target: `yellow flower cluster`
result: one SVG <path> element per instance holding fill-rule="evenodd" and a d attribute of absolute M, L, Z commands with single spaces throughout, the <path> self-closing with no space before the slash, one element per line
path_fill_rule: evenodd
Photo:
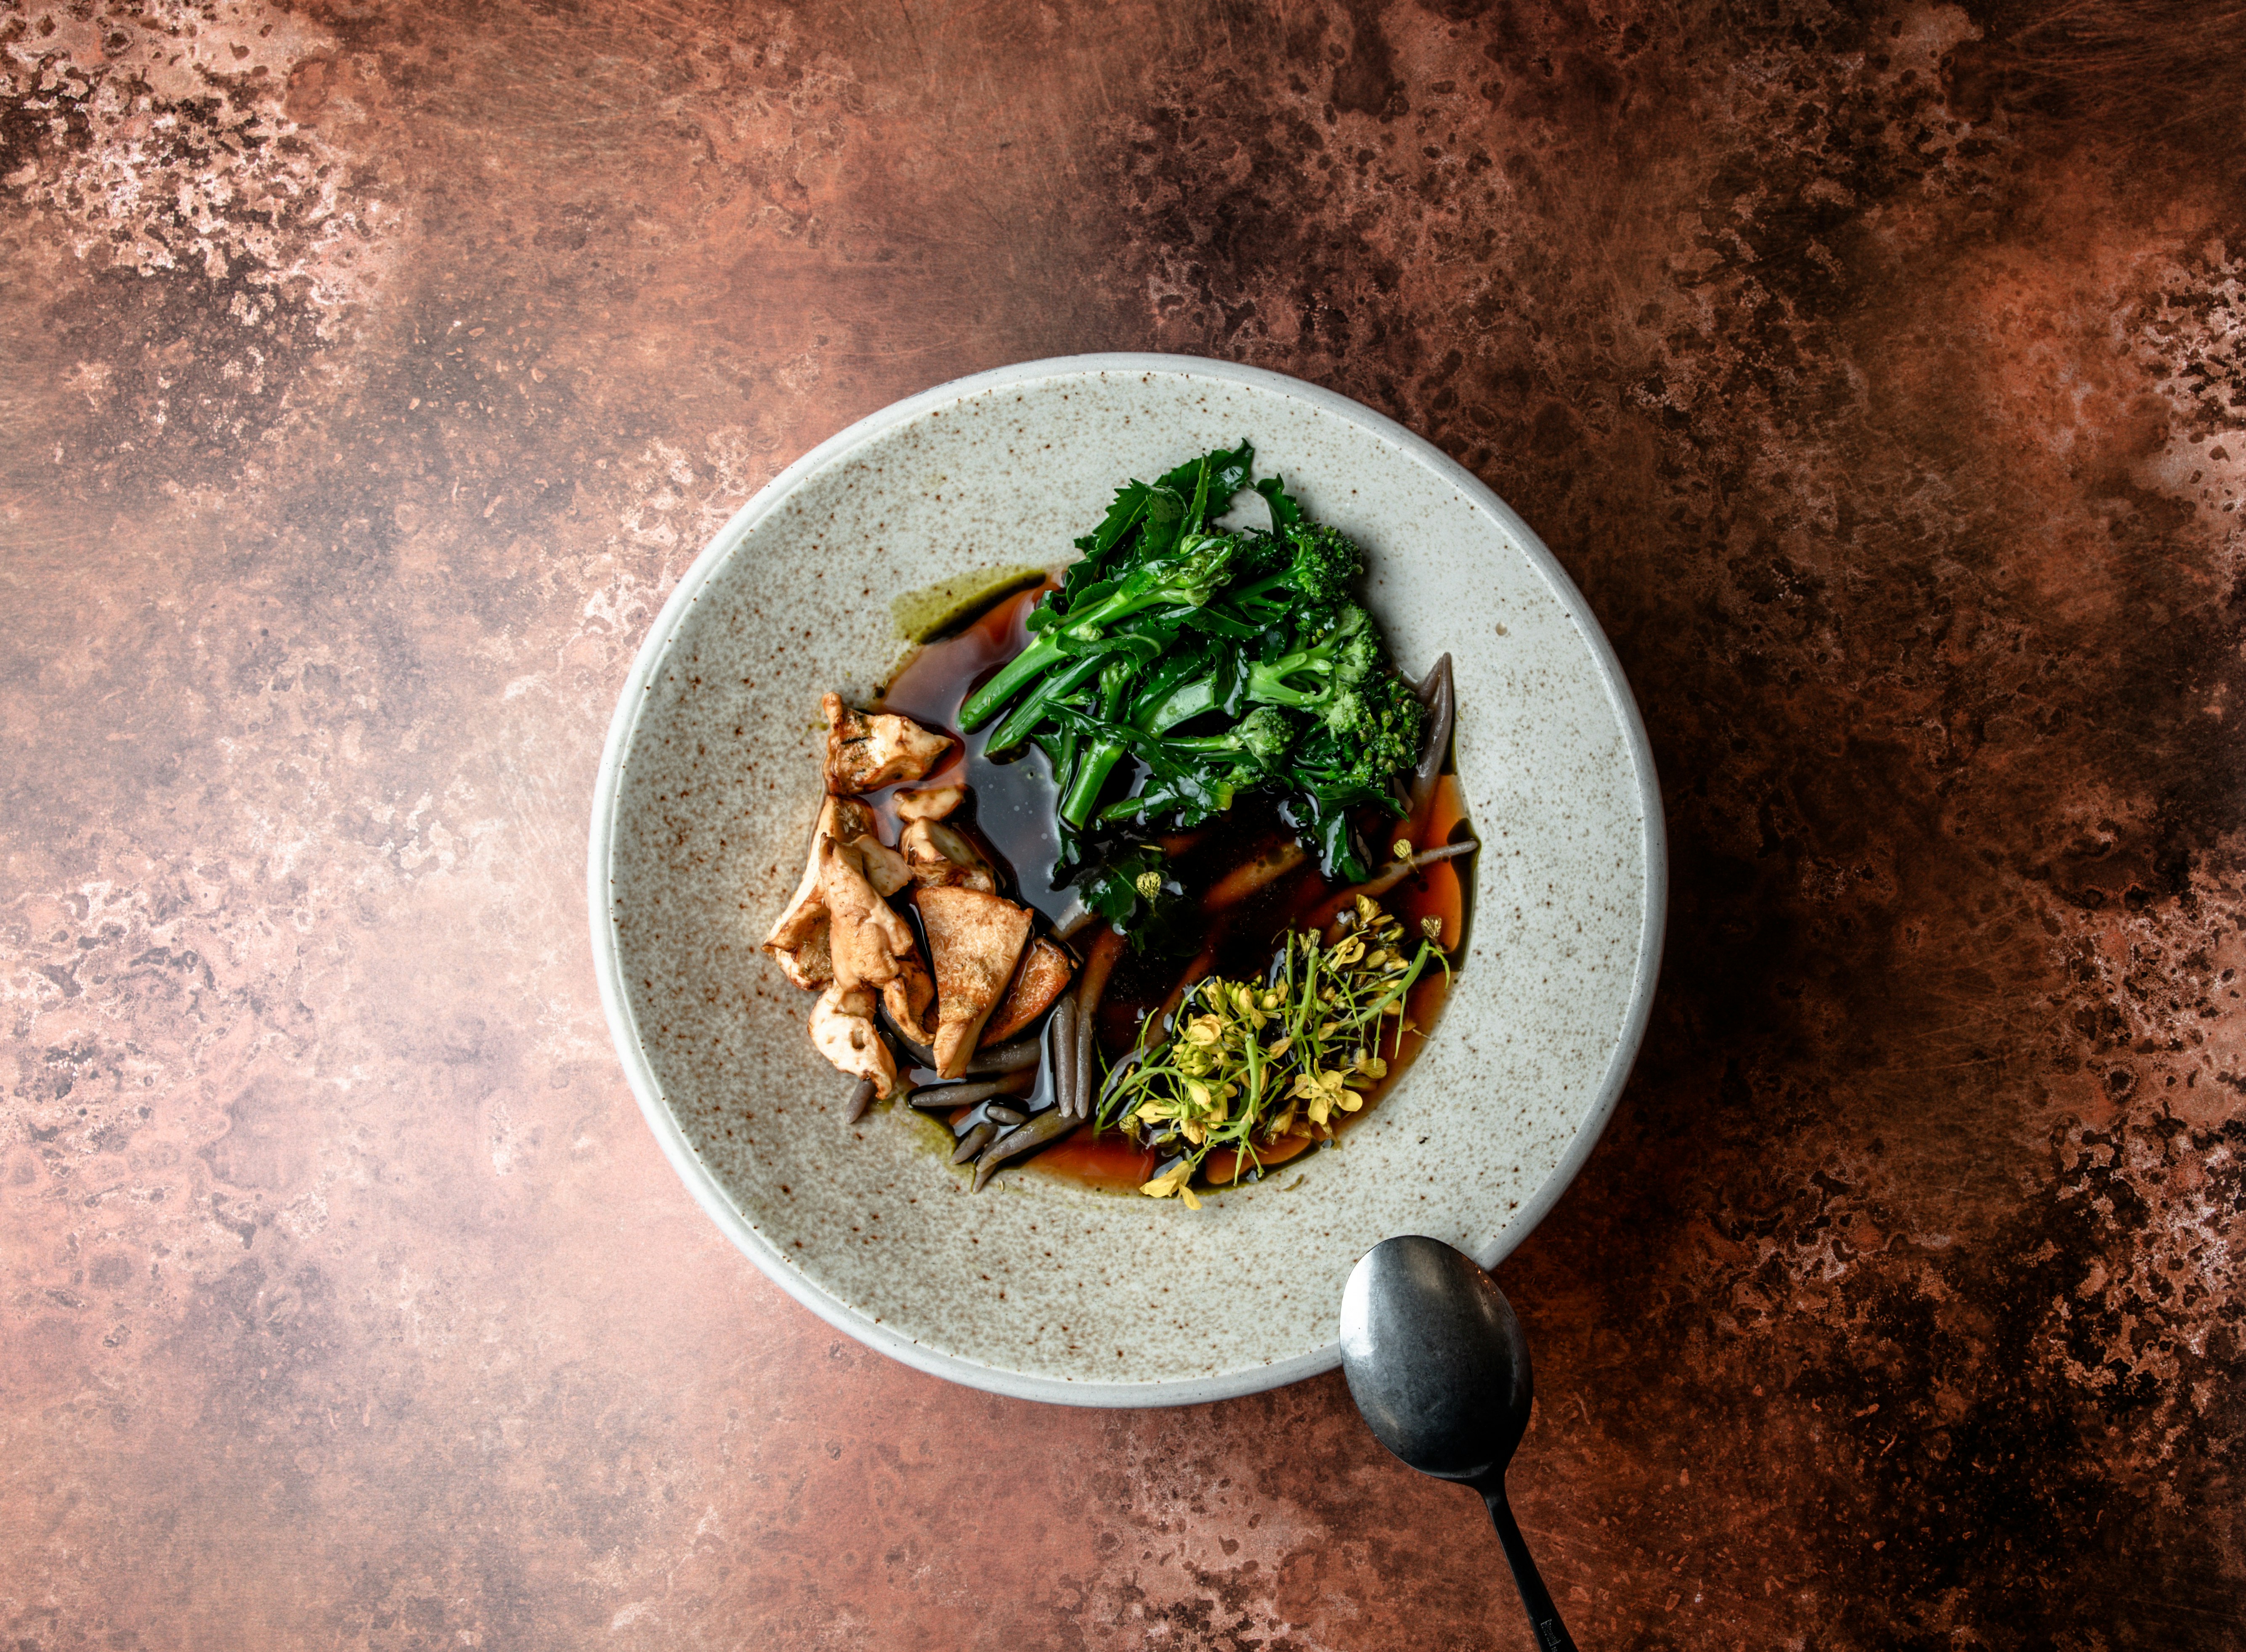
<path fill-rule="evenodd" d="M 1140 1192 L 1199 1207 L 1188 1184 L 1209 1151 L 1230 1149 L 1235 1180 L 1256 1162 L 1256 1143 L 1272 1146 L 1288 1136 L 1331 1135 L 1334 1115 L 1360 1111 L 1367 1091 L 1388 1075 L 1389 1063 L 1379 1051 L 1385 1039 L 1401 1048 L 1406 995 L 1431 962 L 1449 967 L 1431 934 L 1411 958 L 1403 955 L 1403 927 L 1367 897 L 1357 898 L 1350 933 L 1331 947 L 1314 930 L 1289 936 L 1264 986 L 1208 977 L 1188 991 L 1167 1041 L 1142 1042 L 1135 1068 L 1102 1107 L 1102 1118 L 1176 1153 Z"/>

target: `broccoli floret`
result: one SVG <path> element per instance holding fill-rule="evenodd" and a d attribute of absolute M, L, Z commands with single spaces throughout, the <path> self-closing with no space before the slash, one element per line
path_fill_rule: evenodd
<path fill-rule="evenodd" d="M 1246 697 L 1250 703 L 1286 706 L 1324 718 L 1340 697 L 1378 670 L 1383 653 L 1366 612 L 1353 603 L 1343 607 L 1331 623 L 1313 638 L 1273 660 L 1252 665 L 1247 673 Z"/>
<path fill-rule="evenodd" d="M 1230 728 L 1218 734 L 1158 741 L 1133 740 L 1150 771 L 1149 782 L 1138 796 L 1123 800 L 1101 812 L 1101 819 L 1111 821 L 1155 813 L 1177 812 L 1181 825 L 1191 826 L 1230 807 L 1237 792 L 1266 785 L 1274 779 L 1297 735 L 1297 726 L 1286 713 L 1269 707 L 1256 707 Z"/>
<path fill-rule="evenodd" d="M 1293 805 L 1300 808 L 1309 840 L 1317 846 L 1324 875 L 1351 882 L 1363 881 L 1367 871 L 1351 840 L 1348 812 L 1360 806 L 1377 803 L 1400 813 L 1392 789 L 1394 777 L 1417 764 L 1424 739 L 1426 710 L 1405 683 L 1384 672 L 1337 696 L 1319 725 L 1301 741 L 1290 766 Z"/>
<path fill-rule="evenodd" d="M 1392 775 L 1417 765 L 1424 738 L 1426 710 L 1407 684 L 1394 676 L 1383 675 L 1368 678 L 1337 695 L 1325 712 L 1323 727 L 1341 760 L 1337 767 L 1325 772 L 1336 775 L 1337 782 L 1359 785 L 1371 792 L 1384 792 Z"/>
<path fill-rule="evenodd" d="M 1327 608 L 1347 601 L 1351 588 L 1364 569 L 1363 555 L 1358 545 L 1339 532 L 1324 525 L 1291 527 L 1285 534 L 1294 551 L 1285 582 L 1306 602 Z"/>
<path fill-rule="evenodd" d="M 1281 584 L 1292 562 L 1293 547 L 1284 536 L 1253 527 L 1244 527 L 1233 534 L 1238 553 L 1233 575 L 1238 585 L 1227 600 L 1241 601 L 1261 596 Z"/>
<path fill-rule="evenodd" d="M 1229 578 L 1237 550 L 1230 535 L 1196 535 L 1174 554 L 1140 564 L 1123 574 L 1106 595 L 1072 610 L 1063 622 L 1041 633 L 1019 655 L 966 701 L 960 711 L 960 727 L 971 731 L 990 718 L 1013 695 L 1068 655 L 1101 640 L 1110 629 L 1137 613 L 1160 607 L 1197 608 L 1208 604 Z"/>
<path fill-rule="evenodd" d="M 1162 753 L 1228 761 L 1235 769 L 1245 766 L 1260 774 L 1272 771 L 1294 741 L 1295 729 L 1284 714 L 1269 706 L 1257 706 L 1238 723 L 1221 734 L 1163 741 Z"/>
<path fill-rule="evenodd" d="M 1278 534 L 1253 534 L 1254 556 L 1235 571 L 1235 578 L 1247 581 L 1228 595 L 1228 603 L 1245 618 L 1265 622 L 1293 611 L 1311 615 L 1344 604 L 1363 568 L 1363 553 L 1354 542 L 1337 530 L 1321 525 L 1302 524 L 1289 527 Z"/>

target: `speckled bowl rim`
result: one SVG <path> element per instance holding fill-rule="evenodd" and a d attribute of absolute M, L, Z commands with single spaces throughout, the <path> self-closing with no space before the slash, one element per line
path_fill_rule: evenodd
<path fill-rule="evenodd" d="M 609 891 L 618 799 L 631 738 L 670 642 L 702 588 L 751 532 L 811 476 L 888 432 L 963 399 L 1024 383 L 1075 374 L 1186 373 L 1308 403 L 1393 446 L 1463 494 L 1512 535 L 1581 631 L 1627 743 L 1643 824 L 1644 905 L 1627 1010 L 1595 1098 L 1552 1173 L 1475 1260 L 1493 1268 L 1534 1230 L 1580 1172 L 1603 1132 L 1629 1077 L 1649 1021 L 1664 946 L 1668 890 L 1665 823 L 1650 746 L 1634 697 L 1607 638 L 1576 587 L 1536 534 L 1479 479 L 1422 437 L 1338 392 L 1266 370 L 1178 354 L 1103 353 L 1029 361 L 944 383 L 869 414 L 801 456 L 758 492 L 708 542 L 670 595 L 645 636 L 616 703 L 595 784 L 588 868 L 588 894 L 594 961 L 604 1014 L 630 1086 L 666 1159 L 718 1227 L 776 1285 L 836 1329 L 911 1367 L 962 1384 L 1021 1398 L 1079 1406 L 1143 1407 L 1206 1403 L 1261 1392 L 1330 1370 L 1340 1363 L 1337 1340 L 1305 1354 L 1222 1376 L 1128 1383 L 1068 1381 L 1000 1369 L 925 1346 L 837 1300 L 794 1268 L 737 1211 L 664 1100 L 627 997 Z"/>

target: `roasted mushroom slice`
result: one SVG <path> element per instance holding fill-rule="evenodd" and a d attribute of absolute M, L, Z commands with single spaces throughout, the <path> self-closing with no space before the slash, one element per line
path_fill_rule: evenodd
<path fill-rule="evenodd" d="M 829 798 L 822 814 L 822 827 L 837 843 L 856 853 L 868 881 L 884 899 L 913 882 L 911 872 L 902 853 L 881 843 L 878 835 L 878 819 L 869 807 L 854 798 Z"/>
<path fill-rule="evenodd" d="M 856 848 L 824 837 L 820 845 L 820 897 L 827 909 L 834 981 L 847 989 L 861 985 L 881 987 L 897 978 L 908 959 L 917 962 L 917 945 L 909 924 L 883 901 L 867 876 L 862 856 Z"/>
<path fill-rule="evenodd" d="M 922 818 L 909 822 L 900 835 L 899 848 L 913 880 L 923 887 L 950 885 L 996 894 L 997 880 L 991 867 L 962 833 L 941 821 Z"/>
<path fill-rule="evenodd" d="M 827 913 L 820 894 L 821 848 L 827 840 L 824 828 L 826 812 L 822 810 L 821 828 L 814 833 L 812 852 L 798 887 L 763 945 L 795 985 L 813 990 L 822 987 L 832 979 L 832 963 L 827 940 Z"/>
<path fill-rule="evenodd" d="M 814 928 L 807 938 L 793 949 L 777 948 L 769 942 L 766 945 L 793 984 L 809 990 L 820 990 L 833 982 L 834 975 L 828 924 L 822 908 Z"/>
<path fill-rule="evenodd" d="M 856 797 L 829 797 L 822 802 L 818 829 L 841 842 L 851 842 L 861 838 L 876 836 L 878 829 L 878 817 L 872 807 Z"/>
<path fill-rule="evenodd" d="M 955 812 L 964 799 L 965 787 L 954 785 L 900 792 L 895 798 L 895 806 L 899 818 L 908 822 L 922 819 L 942 819 Z"/>
<path fill-rule="evenodd" d="M 866 714 L 845 706 L 838 695 L 830 692 L 822 697 L 821 708 L 829 725 L 825 776 L 827 791 L 840 797 L 861 793 L 894 782 L 917 780 L 928 773 L 951 744 L 949 737 L 925 731 L 910 719 L 896 714 Z"/>
<path fill-rule="evenodd" d="M 874 1023 L 875 996 L 865 988 L 846 989 L 838 983 L 828 988 L 815 1003 L 809 1020 L 809 1032 L 817 1050 L 838 1069 L 872 1084 L 876 1097 L 886 1099 L 894 1091 L 896 1079 L 894 1058 Z"/>
<path fill-rule="evenodd" d="M 908 885 L 912 878 L 902 854 L 879 842 L 875 812 L 855 799 L 829 798 L 824 802 L 814 831 L 811 852 L 801 881 L 764 945 L 794 984 L 807 989 L 820 989 L 834 978 L 827 901 L 821 891 L 822 846 L 831 841 L 847 846 L 875 893 L 884 897 Z"/>
<path fill-rule="evenodd" d="M 1045 1010 L 1061 993 L 1072 976 L 1073 967 L 1068 954 L 1052 941 L 1041 938 L 1029 943 L 1004 998 L 984 1028 L 983 1037 L 985 1041 L 1001 1040 L 1021 1030 Z"/>
<path fill-rule="evenodd" d="M 946 1078 L 963 1074 L 987 1019 L 1004 996 L 1030 932 L 1030 913 L 996 895 L 968 888 L 935 886 L 921 888 L 916 896 L 929 942 L 937 991 L 937 1028 L 933 1047 L 938 1070 Z"/>
<path fill-rule="evenodd" d="M 916 1044 L 931 1044 L 936 1033 L 928 1016 L 936 995 L 934 981 L 916 954 L 901 962 L 897 976 L 881 988 L 882 1003 L 897 1028 Z"/>

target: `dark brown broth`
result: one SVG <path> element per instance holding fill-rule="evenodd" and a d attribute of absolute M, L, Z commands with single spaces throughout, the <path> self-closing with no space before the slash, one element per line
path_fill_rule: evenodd
<path fill-rule="evenodd" d="M 970 828 L 1022 901 L 1053 922 L 1076 907 L 1073 892 L 1052 887 L 1052 874 L 1059 850 L 1053 780 L 1048 758 L 1033 747 L 1015 761 L 991 762 L 984 750 L 996 721 L 969 736 L 958 733 L 957 711 L 973 689 L 1028 644 L 1024 621 L 1039 590 L 1030 590 L 1004 600 L 962 632 L 924 647 L 900 671 L 881 697 L 880 709 L 909 716 L 923 725 L 944 731 L 959 742 L 944 766 L 915 784 L 915 789 L 956 784 L 969 787 L 971 802 L 949 823 Z M 897 824 L 888 792 L 872 799 L 895 832 Z"/>
<path fill-rule="evenodd" d="M 957 734 L 956 714 L 968 694 L 1028 643 L 1025 618 L 1038 590 L 1008 597 L 958 634 L 927 645 L 908 662 L 881 696 L 880 710 L 904 714 L 961 742 L 943 767 L 915 784 L 915 789 L 956 784 L 970 788 L 971 802 L 951 822 L 968 826 L 1022 900 L 1052 921 L 1076 910 L 1074 893 L 1052 886 L 1059 843 L 1051 765 L 1036 749 L 1014 762 L 993 763 L 983 751 L 992 724 L 970 736 Z M 1210 919 L 1202 954 L 1190 962 L 1126 953 L 1117 965 L 1098 1016 L 1098 1040 L 1105 1062 L 1117 1060 L 1134 1046 L 1146 1017 L 1162 1010 L 1188 971 L 1260 981 L 1285 930 L 1299 925 L 1337 892 L 1311 861 Z M 1270 800 L 1249 797 L 1202 829 L 1166 840 L 1173 873 L 1190 896 L 1201 897 L 1227 874 L 1285 844 L 1291 837 Z M 1038 1152 L 1032 1162 L 1040 1169 L 1111 1191 L 1134 1189 L 1157 1169 L 1157 1157 L 1119 1132 L 1083 1129 Z M 1407 1003 L 1409 1031 L 1360 1112 L 1337 1116 L 1333 1139 L 1296 1138 L 1258 1154 L 1263 1176 L 1311 1147 L 1334 1145 L 1409 1068 L 1440 1013 L 1449 986 L 1440 969 L 1415 986 Z M 1442 921 L 1442 944 L 1457 955 L 1468 916 L 1468 858 L 1435 866 L 1400 884 L 1382 901 L 1412 935 L 1427 915 Z M 1465 819 L 1455 780 L 1445 777 L 1418 841 L 1429 846 L 1453 840 Z M 894 835 L 898 825 L 890 789 L 868 798 Z M 1228 1155 L 1212 1154 L 1203 1181 L 1222 1184 L 1231 1177 Z M 1048 1075 L 1040 1068 L 1032 1095 L 1041 1102 L 1050 1095 Z M 934 1082 L 936 1074 L 914 1068 L 909 1084 Z M 962 1109 L 952 1117 L 955 1129 L 973 1114 Z"/>

